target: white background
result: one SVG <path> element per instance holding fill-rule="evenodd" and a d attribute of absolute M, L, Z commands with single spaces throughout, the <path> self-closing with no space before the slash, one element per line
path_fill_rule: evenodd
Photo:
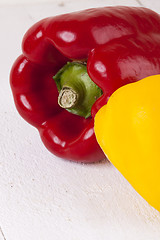
<path fill-rule="evenodd" d="M 130 185 L 112 165 L 105 160 L 101 163 L 84 165 L 65 161 L 54 156 L 46 150 L 42 143 L 38 134 L 37 130 L 25 122 L 18 114 L 15 108 L 9 84 L 9 73 L 12 65 L 17 56 L 21 54 L 21 40 L 26 30 L 34 23 L 42 18 L 49 16 L 97 6 L 116 5 L 146 6 L 160 13 L 160 4 L 159 0 L 97 0 L 90 0 L 42 1 L 19 1 L 0 0 L 0 7 L 0 115 L 1 119 L 0 123 L 0 240 L 113 240 L 160 240 L 160 213 L 147 204 L 134 190 Z"/>

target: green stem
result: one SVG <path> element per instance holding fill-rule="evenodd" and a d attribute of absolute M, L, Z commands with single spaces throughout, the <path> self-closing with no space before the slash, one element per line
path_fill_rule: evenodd
<path fill-rule="evenodd" d="M 91 114 L 91 110 L 92 106 L 97 99 L 102 95 L 102 92 L 100 88 L 92 81 L 88 75 L 86 66 L 84 63 L 76 62 L 68 62 L 53 78 L 55 81 L 59 92 L 58 103 L 62 108 L 64 108 L 70 112 L 74 114 L 87 118 L 92 115 Z"/>

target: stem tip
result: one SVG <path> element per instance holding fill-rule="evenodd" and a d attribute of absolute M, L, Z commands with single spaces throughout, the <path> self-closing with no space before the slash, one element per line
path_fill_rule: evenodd
<path fill-rule="evenodd" d="M 58 104 L 63 108 L 67 109 L 71 108 L 75 106 L 78 100 L 78 95 L 73 89 L 68 87 L 63 87 L 65 88 L 62 88 L 59 94 L 58 99 Z"/>

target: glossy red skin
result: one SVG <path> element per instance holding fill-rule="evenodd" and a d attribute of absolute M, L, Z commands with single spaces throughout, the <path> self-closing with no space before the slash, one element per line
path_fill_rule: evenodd
<path fill-rule="evenodd" d="M 94 132 L 94 116 L 100 107 L 107 103 L 109 97 L 116 89 L 125 84 L 139 80 L 147 76 L 160 73 L 160 19 L 158 14 L 148 9 L 131 7 L 106 7 L 104 8 L 91 9 L 44 19 L 37 23 L 28 30 L 24 37 L 22 45 L 23 53 L 16 61 L 11 69 L 10 81 L 15 103 L 18 111 L 23 118 L 38 129 L 43 142 L 48 149 L 57 156 L 74 161 L 85 162 L 93 162 L 102 160 L 105 157 L 97 143 Z M 81 117 L 74 115 L 60 108 L 57 103 L 58 92 L 55 84 L 52 78 L 65 63 L 74 60 L 87 60 L 87 65 L 88 73 L 93 81 L 103 90 L 103 95 L 95 103 L 92 108 L 92 118 L 85 119 Z"/>

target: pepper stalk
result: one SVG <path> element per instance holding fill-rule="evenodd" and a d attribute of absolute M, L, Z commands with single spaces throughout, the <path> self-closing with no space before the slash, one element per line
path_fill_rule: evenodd
<path fill-rule="evenodd" d="M 61 107 L 74 114 L 87 118 L 91 116 L 91 109 L 96 100 L 102 95 L 102 91 L 90 78 L 87 72 L 87 70 L 86 63 L 78 62 L 68 62 L 64 67 L 60 69 L 58 73 L 53 77 L 57 86 L 57 88 L 59 92 L 58 103 Z"/>

